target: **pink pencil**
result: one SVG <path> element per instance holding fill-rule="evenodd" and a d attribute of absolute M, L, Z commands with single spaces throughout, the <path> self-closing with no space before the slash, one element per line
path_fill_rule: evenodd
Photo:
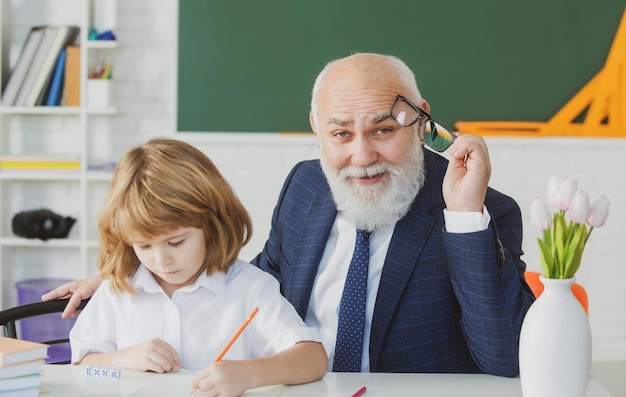
<path fill-rule="evenodd" d="M 357 392 L 352 395 L 352 397 L 359 397 L 363 395 L 367 390 L 368 389 L 364 386 L 357 391 Z"/>

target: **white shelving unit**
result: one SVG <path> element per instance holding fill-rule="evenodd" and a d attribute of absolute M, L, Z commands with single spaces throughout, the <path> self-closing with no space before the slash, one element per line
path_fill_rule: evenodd
<path fill-rule="evenodd" d="M 0 5 L 0 74 L 4 86 L 10 71 L 10 64 L 16 62 L 11 57 L 17 57 L 15 45 L 21 46 L 31 26 L 34 26 L 32 14 L 27 18 L 30 25 L 19 26 L 20 14 L 36 12 L 38 25 L 74 25 L 80 27 L 79 41 L 81 64 L 81 99 L 79 107 L 0 107 L 0 155 L 79 155 L 81 169 L 77 172 L 11 172 L 0 170 L 0 309 L 16 305 L 16 282 L 23 279 L 41 277 L 78 278 L 87 277 L 95 273 L 98 243 L 97 234 L 97 216 L 112 174 L 105 171 L 92 171 L 91 167 L 98 164 L 98 137 L 108 129 L 108 118 L 116 113 L 115 107 L 93 109 L 86 106 L 88 67 L 113 56 L 117 41 L 88 41 L 88 34 L 95 22 L 103 19 L 95 13 L 104 11 L 109 18 L 115 15 L 116 0 L 57 0 L 53 1 L 29 0 L 1 0 Z M 60 215 L 73 217 L 77 220 L 66 239 L 51 239 L 46 241 L 16 237 L 12 231 L 11 220 L 17 212 L 47 208 Z"/>

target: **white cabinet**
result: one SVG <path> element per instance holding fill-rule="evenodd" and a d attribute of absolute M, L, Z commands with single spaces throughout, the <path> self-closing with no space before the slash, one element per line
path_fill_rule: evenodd
<path fill-rule="evenodd" d="M 0 309 L 16 304 L 15 282 L 25 278 L 44 277 L 77 278 L 86 277 L 95 274 L 98 244 L 97 231 L 97 217 L 111 178 L 110 170 L 93 170 L 108 159 L 99 149 L 103 140 L 110 140 L 109 119 L 117 110 L 109 106 L 94 108 L 87 106 L 87 84 L 89 68 L 105 59 L 112 60 L 118 41 L 88 40 L 89 31 L 95 24 L 114 21 L 116 0 L 0 0 L 1 37 L 0 46 L 0 75 L 4 85 L 27 34 L 33 25 L 79 25 L 81 101 L 78 107 L 55 106 L 16 107 L 12 106 L 0 107 L 0 156 L 77 156 L 80 161 L 79 171 L 37 171 L 17 172 L 0 169 Z M 60 215 L 76 218 L 68 238 L 44 240 L 16 237 L 12 231 L 11 221 L 16 212 L 46 208 Z"/>

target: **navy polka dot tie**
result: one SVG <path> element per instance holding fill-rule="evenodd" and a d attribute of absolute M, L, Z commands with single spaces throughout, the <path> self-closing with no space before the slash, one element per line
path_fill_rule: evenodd
<path fill-rule="evenodd" d="M 365 315 L 365 306 L 367 291 L 367 282 L 369 258 L 369 231 L 357 229 L 356 243 L 352 259 L 349 267 L 339 308 L 339 317 L 333 367 L 333 372 L 360 372 L 361 368 Z"/>

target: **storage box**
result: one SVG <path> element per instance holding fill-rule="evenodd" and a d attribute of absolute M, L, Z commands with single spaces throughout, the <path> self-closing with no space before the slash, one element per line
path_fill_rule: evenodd
<path fill-rule="evenodd" d="M 22 339 L 39 342 L 60 339 L 66 339 L 76 319 L 72 318 L 65 320 L 61 318 L 61 313 L 54 313 L 30 318 L 19 321 L 17 325 L 18 336 Z M 16 283 L 18 298 L 18 305 L 42 301 L 40 296 L 71 280 L 67 279 L 45 278 L 37 278 L 23 280 Z M 71 351 L 69 343 L 63 343 L 49 346 L 48 353 L 49 358 L 45 362 L 69 361 L 71 357 Z"/>

